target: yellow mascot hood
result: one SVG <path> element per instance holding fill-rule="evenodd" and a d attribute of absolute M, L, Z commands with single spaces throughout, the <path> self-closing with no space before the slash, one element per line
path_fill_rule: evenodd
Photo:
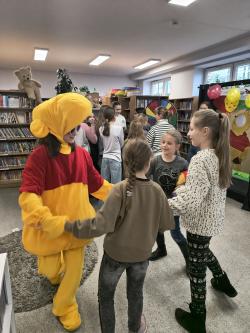
<path fill-rule="evenodd" d="M 66 144 L 63 139 L 64 135 L 68 133 L 78 125 L 82 123 L 87 117 L 91 115 L 92 111 L 92 104 L 88 99 L 77 93 L 63 93 L 65 94 L 60 94 L 42 103 L 35 107 L 32 113 L 32 123 L 31 121 L 30 129 L 34 136 L 38 138 L 44 138 L 50 133 L 57 137 L 57 138 L 63 145 L 67 145 Z"/>

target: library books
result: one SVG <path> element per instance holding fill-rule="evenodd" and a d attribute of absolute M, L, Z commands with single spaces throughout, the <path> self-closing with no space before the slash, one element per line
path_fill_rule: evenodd
<path fill-rule="evenodd" d="M 35 147 L 36 146 L 36 142 L 34 141 L 20 141 L 16 142 L 0 142 L 0 154 L 4 155 L 7 154 L 12 154 L 25 153 L 29 154 Z"/>
<path fill-rule="evenodd" d="M 5 157 L 0 159 L 0 168 L 17 167 L 23 167 L 25 165 L 26 161 L 27 158 L 23 156 L 19 157 Z"/>
<path fill-rule="evenodd" d="M 0 181 L 11 180 L 19 180 L 21 179 L 22 171 L 23 170 L 7 170 L 9 171 L 0 172 Z"/>
<path fill-rule="evenodd" d="M 20 96 L 11 96 L 3 94 L 1 94 L 0 97 L 0 107 L 4 107 L 23 108 L 33 108 L 34 106 L 34 101 L 27 98 L 28 97 Z"/>
<path fill-rule="evenodd" d="M 17 112 L 0 112 L 0 125 L 3 124 L 23 124 L 30 123 L 31 121 L 32 116 L 31 112 L 19 111 Z"/>
<path fill-rule="evenodd" d="M 0 128 L 0 139 L 4 140 L 18 138 L 33 138 L 33 136 L 28 127 L 19 127 L 11 128 L 8 127 L 4 128 Z"/>

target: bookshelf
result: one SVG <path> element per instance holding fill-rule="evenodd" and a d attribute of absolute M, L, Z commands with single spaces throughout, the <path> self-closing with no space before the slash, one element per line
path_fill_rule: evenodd
<path fill-rule="evenodd" d="M 32 100 L 28 99 L 26 94 L 17 90 L 0 90 L 0 187 L 11 187 L 18 186 L 20 183 L 22 171 L 28 156 L 35 146 L 36 141 L 29 129 L 34 103 Z"/>
<path fill-rule="evenodd" d="M 170 100 L 175 106 L 177 111 L 177 127 L 178 131 L 182 134 L 183 139 L 180 154 L 185 158 L 187 158 L 189 149 L 190 147 L 190 143 L 187 135 L 189 130 L 190 121 L 191 119 L 192 113 L 198 109 L 198 97 L 192 97 L 190 98 L 184 98 L 180 99 Z"/>
<path fill-rule="evenodd" d="M 127 123 L 130 123 L 133 119 L 137 108 L 145 108 L 152 102 L 157 102 L 159 107 L 160 106 L 162 101 L 168 100 L 168 96 L 162 96 L 142 95 L 133 95 L 129 97 L 121 96 L 112 96 L 107 99 L 107 97 L 104 101 L 106 105 L 107 104 L 112 105 L 113 101 L 118 101 L 121 105 L 122 109 L 122 113 L 126 119 Z"/>

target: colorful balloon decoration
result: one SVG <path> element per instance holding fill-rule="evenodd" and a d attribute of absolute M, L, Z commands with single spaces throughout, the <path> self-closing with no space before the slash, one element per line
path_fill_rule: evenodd
<path fill-rule="evenodd" d="M 246 95 L 245 104 L 248 109 L 249 107 L 250 109 L 250 94 L 248 94 Z"/>
<path fill-rule="evenodd" d="M 229 90 L 226 97 L 228 101 L 229 102 L 235 104 L 239 102 L 241 94 L 240 96 L 240 90 L 238 88 L 234 87 L 230 89 Z"/>
<path fill-rule="evenodd" d="M 221 94 L 221 86 L 218 84 L 211 86 L 208 88 L 207 94 L 210 100 L 211 98 L 211 100 L 219 98 Z"/>
<path fill-rule="evenodd" d="M 234 111 L 237 107 L 239 103 L 239 99 L 237 102 L 233 103 L 229 101 L 227 97 L 226 96 L 224 103 L 225 103 L 225 107 L 226 111 L 230 113 Z"/>

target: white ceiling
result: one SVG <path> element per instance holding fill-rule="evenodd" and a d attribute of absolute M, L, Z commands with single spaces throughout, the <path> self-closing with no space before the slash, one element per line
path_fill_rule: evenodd
<path fill-rule="evenodd" d="M 246 33 L 250 31 L 250 0 L 199 0 L 187 8 L 169 5 L 167 0 L 39 0 L 0 0 L 0 68 L 17 68 L 24 65 L 31 65 L 32 69 L 41 70 L 55 70 L 60 67 L 66 68 L 71 72 L 75 72 L 98 75 L 109 75 L 116 76 L 133 74 L 139 71 L 132 68 L 150 58 L 160 58 L 163 64 L 185 55 Z M 46 62 L 34 62 L 33 57 L 33 47 L 49 48 L 49 52 Z M 99 67 L 88 66 L 89 62 L 99 53 L 108 54 L 112 56 L 109 60 Z M 172 20 L 177 20 L 180 24 L 176 26 L 170 25 Z"/>

